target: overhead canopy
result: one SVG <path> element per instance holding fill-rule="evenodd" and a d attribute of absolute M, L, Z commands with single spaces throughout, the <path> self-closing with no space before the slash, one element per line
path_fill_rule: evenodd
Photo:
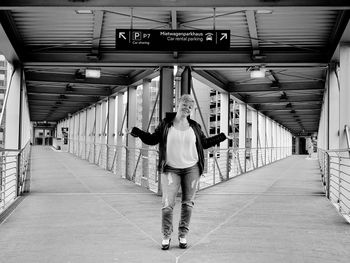
<path fill-rule="evenodd" d="M 349 1 L 322 1 L 310 0 L 262 1 L 256 0 L 232 1 L 228 0 L 178 1 L 167 0 L 129 1 L 92 0 L 78 1 L 66 0 L 46 1 L 2 0 L 0 4 L 0 22 L 24 68 L 32 121 L 56 121 L 128 86 L 137 84 L 144 78 L 155 77 L 160 66 L 190 66 L 195 77 L 210 83 L 220 90 L 230 92 L 241 101 L 247 103 L 288 128 L 294 134 L 309 133 L 317 131 L 328 66 L 331 60 L 349 21 L 350 7 Z M 115 46 L 116 37 L 115 33 L 116 29 L 132 29 L 149 29 L 207 30 L 230 30 L 230 48 L 226 51 L 148 51 L 117 50 Z M 85 68 L 96 68 L 101 70 L 101 77 L 97 79 L 84 78 Z M 251 71 L 260 67 L 265 73 L 265 78 L 251 79 Z"/>

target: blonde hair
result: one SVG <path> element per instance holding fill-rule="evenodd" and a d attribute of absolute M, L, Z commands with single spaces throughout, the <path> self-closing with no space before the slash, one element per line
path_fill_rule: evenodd
<path fill-rule="evenodd" d="M 181 102 L 181 101 L 186 103 L 190 103 L 194 104 L 195 102 L 195 101 L 191 95 L 189 94 L 184 94 L 180 97 L 179 102 Z"/>

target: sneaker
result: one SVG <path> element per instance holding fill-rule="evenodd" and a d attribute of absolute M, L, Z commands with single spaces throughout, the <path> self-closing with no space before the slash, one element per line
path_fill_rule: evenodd
<path fill-rule="evenodd" d="M 187 241 L 185 237 L 179 237 L 179 247 L 184 249 L 187 248 Z"/>
<path fill-rule="evenodd" d="M 167 238 L 163 238 L 162 243 L 162 250 L 168 250 L 170 246 L 170 244 L 171 238 L 169 237 Z"/>

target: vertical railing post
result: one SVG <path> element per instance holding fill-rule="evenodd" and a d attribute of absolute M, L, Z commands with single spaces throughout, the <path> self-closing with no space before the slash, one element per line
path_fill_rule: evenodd
<path fill-rule="evenodd" d="M 227 150 L 226 159 L 226 180 L 230 179 L 229 178 L 230 166 L 230 156 L 229 158 L 230 154 L 230 149 Z"/>
<path fill-rule="evenodd" d="M 244 148 L 244 173 L 246 173 L 247 169 L 247 160 L 246 162 L 247 158 L 247 148 Z"/>
<path fill-rule="evenodd" d="M 325 169 L 325 176 L 328 176 L 325 178 L 326 182 L 326 195 L 329 200 L 330 198 L 330 157 L 328 153 L 326 151 L 325 155 L 327 164 L 327 169 Z"/>
<path fill-rule="evenodd" d="M 214 148 L 213 155 L 213 164 L 212 162 L 213 168 L 213 185 L 215 185 L 215 167 L 216 153 L 215 149 Z"/>
<path fill-rule="evenodd" d="M 3 157 L 4 152 L 3 151 L 0 157 L 1 159 L 0 163 L 1 167 L 0 176 L 0 188 L 1 192 L 0 201 L 1 202 L 0 205 L 1 210 L 3 210 L 5 206 L 5 182 L 4 165 L 4 155 Z"/>
<path fill-rule="evenodd" d="M 21 162 L 20 158 L 21 154 L 20 151 L 16 156 L 16 163 L 17 167 L 16 172 L 16 197 L 20 195 L 21 193 L 20 189 L 21 183 L 21 170 L 20 168 Z"/>
<path fill-rule="evenodd" d="M 338 198 L 337 202 L 339 205 L 339 211 L 340 213 L 342 209 L 341 208 L 340 201 L 341 203 L 341 171 L 340 173 L 341 169 L 341 157 L 339 152 L 338 163 Z"/>

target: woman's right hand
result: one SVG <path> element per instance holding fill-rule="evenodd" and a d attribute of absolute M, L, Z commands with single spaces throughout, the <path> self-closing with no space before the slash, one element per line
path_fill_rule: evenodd
<path fill-rule="evenodd" d="M 129 135 L 130 134 L 132 129 L 126 129 L 121 131 L 117 134 L 120 136 Z"/>
<path fill-rule="evenodd" d="M 130 135 L 134 137 L 139 137 L 134 133 L 133 132 L 134 129 L 139 129 L 136 127 L 132 127 L 134 128 L 126 129 L 125 132 L 126 135 Z"/>

